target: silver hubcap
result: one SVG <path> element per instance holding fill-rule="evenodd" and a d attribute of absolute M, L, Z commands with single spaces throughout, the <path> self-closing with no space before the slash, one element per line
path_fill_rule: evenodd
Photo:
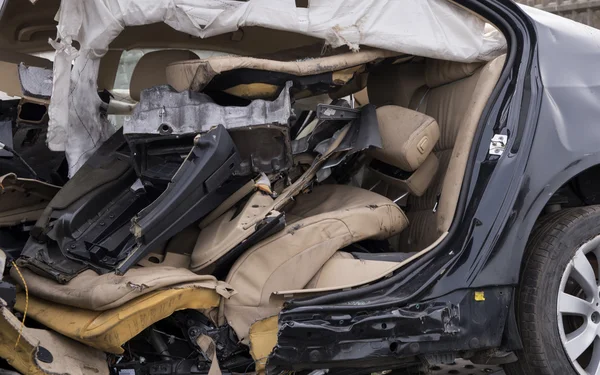
<path fill-rule="evenodd" d="M 600 375 L 600 287 L 597 276 L 599 272 L 600 254 L 600 235 L 580 247 L 565 269 L 561 281 L 557 304 L 559 331 L 563 347 L 574 366 L 580 375 Z"/>

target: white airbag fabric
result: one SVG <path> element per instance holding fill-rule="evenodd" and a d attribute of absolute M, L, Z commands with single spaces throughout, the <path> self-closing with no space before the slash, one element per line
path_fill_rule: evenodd
<path fill-rule="evenodd" d="M 99 114 L 100 100 L 96 93 L 99 62 L 111 43 L 126 26 L 130 26 L 164 22 L 175 29 L 198 37 L 205 38 L 234 31 L 245 26 L 256 26 L 294 32 L 320 38 L 333 47 L 345 45 L 356 51 L 363 45 L 420 56 L 466 62 L 482 60 L 488 61 L 502 53 L 506 45 L 505 40 L 497 30 L 486 26 L 484 20 L 462 8 L 445 0 L 310 0 L 308 8 L 297 8 L 295 0 L 250 0 L 245 2 L 228 0 L 63 0 L 57 16 L 59 20 L 57 38 L 51 42 L 57 51 L 55 56 L 52 100 L 49 111 L 50 119 L 47 145 L 53 150 L 66 151 L 71 176 L 114 130 L 106 119 Z M 81 44 L 78 52 L 72 45 L 73 40 Z"/>

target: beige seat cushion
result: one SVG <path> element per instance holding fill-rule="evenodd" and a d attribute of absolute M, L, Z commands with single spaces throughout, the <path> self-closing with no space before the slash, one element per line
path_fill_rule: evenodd
<path fill-rule="evenodd" d="M 224 302 L 221 314 L 232 327 L 240 339 L 246 340 L 250 325 L 258 320 L 277 314 L 281 307 L 279 302 L 271 300 L 271 296 L 275 291 L 300 289 L 304 288 L 336 251 L 352 243 L 368 238 L 385 239 L 398 233 L 406 227 L 408 223 L 405 215 L 399 207 L 388 199 L 370 191 L 345 185 L 325 185 L 315 188 L 312 193 L 299 195 L 294 206 L 286 211 L 286 217 L 292 218 L 284 230 L 252 247 L 234 264 L 226 280 L 234 288 L 239 288 L 237 295 Z"/>
<path fill-rule="evenodd" d="M 398 268 L 398 262 L 392 262 L 356 259 L 348 252 L 338 251 L 329 259 L 305 287 L 305 289 L 334 288 L 343 288 L 349 285 L 355 285 L 367 281 L 369 282 L 379 278 L 387 273 L 391 273 Z"/>
<path fill-rule="evenodd" d="M 90 270 L 85 271 L 78 275 L 66 284 L 61 284 L 38 275 L 26 269 L 20 269 L 31 295 L 59 304 L 97 311 L 109 310 L 123 305 L 133 299 L 157 290 L 190 288 L 199 289 L 211 289 L 224 296 L 228 297 L 233 292 L 228 286 L 211 276 L 197 275 L 187 269 L 167 267 L 152 267 L 148 268 L 137 268 L 131 269 L 121 276 L 111 273 L 100 275 Z M 17 282 L 23 286 L 23 282 L 15 268 L 11 268 L 11 277 Z"/>
<path fill-rule="evenodd" d="M 172 62 L 166 69 L 167 82 L 178 91 L 189 90 L 200 91 L 217 75 L 224 72 L 244 68 L 284 73 L 300 76 L 307 76 L 327 72 L 338 71 L 363 64 L 374 60 L 398 55 L 398 53 L 382 50 L 370 49 L 336 55 L 332 56 L 298 61 L 281 61 L 239 56 L 219 56 L 201 60 Z"/>
<path fill-rule="evenodd" d="M 167 66 L 171 63 L 184 60 L 198 59 L 198 56 L 193 52 L 186 50 L 162 50 L 147 53 L 140 58 L 133 71 L 130 82 L 130 97 L 136 101 L 140 101 L 140 92 L 144 89 L 159 85 L 163 85 L 168 83 L 166 71 Z"/>

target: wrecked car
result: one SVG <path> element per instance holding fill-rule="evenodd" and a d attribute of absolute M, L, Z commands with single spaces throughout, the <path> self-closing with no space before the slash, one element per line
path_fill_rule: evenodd
<path fill-rule="evenodd" d="M 0 370 L 29 374 L 67 374 L 164 375 L 239 373 L 423 373 L 461 358 L 476 364 L 502 365 L 507 374 L 596 374 L 600 372 L 599 185 L 600 93 L 595 66 L 599 56 L 600 31 L 535 9 L 497 0 L 318 1 L 103 1 L 11 0 L 2 2 L 0 88 L 5 94 L 0 110 Z"/>

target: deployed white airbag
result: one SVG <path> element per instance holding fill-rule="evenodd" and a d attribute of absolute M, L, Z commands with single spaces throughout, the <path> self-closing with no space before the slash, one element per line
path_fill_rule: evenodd
<path fill-rule="evenodd" d="M 111 124 L 99 115 L 100 101 L 96 93 L 96 83 L 100 59 L 107 51 L 109 45 L 126 26 L 164 22 L 175 29 L 198 37 L 205 38 L 234 31 L 243 26 L 256 26 L 305 34 L 322 39 L 334 48 L 345 45 L 356 51 L 363 45 L 420 56 L 465 62 L 490 60 L 503 52 L 506 42 L 498 31 L 487 26 L 481 18 L 446 0 L 310 0 L 308 8 L 297 8 L 295 0 L 250 0 L 246 2 L 227 0 L 63 0 L 58 15 L 58 38 L 51 42 L 56 50 L 53 93 L 49 111 L 50 119 L 48 141 L 49 149 L 66 152 L 71 176 L 113 131 Z M 78 52 L 72 45 L 73 40 L 81 44 Z"/>

